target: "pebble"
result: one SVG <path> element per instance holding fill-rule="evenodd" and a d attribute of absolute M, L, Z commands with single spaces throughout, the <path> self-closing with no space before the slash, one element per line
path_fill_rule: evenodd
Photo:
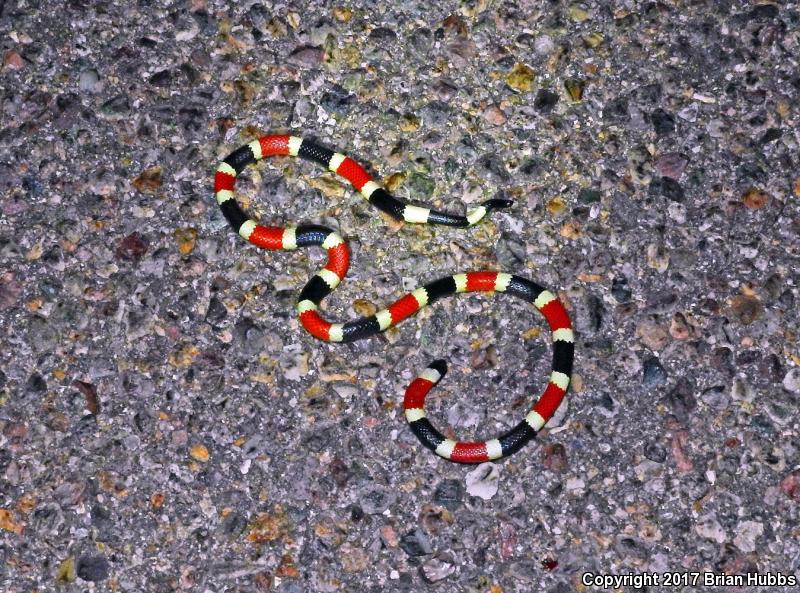
<path fill-rule="evenodd" d="M 148 250 L 148 242 L 146 238 L 138 232 L 135 231 L 125 237 L 119 242 L 115 253 L 117 258 L 124 261 L 139 262 Z"/>
<path fill-rule="evenodd" d="M 347 90 L 340 86 L 335 84 L 330 86 L 330 90 L 326 90 L 320 99 L 320 104 L 327 112 L 342 116 L 348 115 L 355 106 L 356 102 L 356 96 L 352 94 Z"/>
<path fill-rule="evenodd" d="M 757 210 L 766 206 L 769 201 L 769 196 L 763 191 L 755 188 L 751 188 L 742 196 L 742 202 L 746 208 L 753 210 Z"/>
<path fill-rule="evenodd" d="M 433 498 L 435 503 L 444 506 L 450 510 L 454 510 L 462 506 L 465 492 L 465 487 L 461 480 L 457 479 L 447 479 L 441 481 L 436 487 Z"/>
<path fill-rule="evenodd" d="M 742 325 L 749 325 L 758 319 L 763 315 L 763 306 L 757 297 L 750 295 L 737 295 L 730 299 L 730 306 L 733 313 Z"/>
<path fill-rule="evenodd" d="M 611 293 L 612 295 L 618 303 L 626 303 L 631 300 L 632 292 L 628 285 L 627 279 L 623 276 L 618 276 L 613 278 L 611 288 Z"/>
<path fill-rule="evenodd" d="M 466 489 L 467 493 L 473 496 L 479 497 L 485 500 L 489 500 L 495 496 L 498 490 L 500 474 L 500 467 L 493 463 L 488 462 L 480 464 L 473 470 L 466 474 Z"/>
<path fill-rule="evenodd" d="M 223 303 L 216 297 L 212 297 L 207 308 L 205 320 L 211 324 L 217 326 L 227 317 L 228 313 L 227 309 Z"/>
<path fill-rule="evenodd" d="M 370 558 L 366 551 L 361 548 L 349 543 L 344 543 L 339 549 L 340 554 L 339 556 L 342 568 L 347 573 L 355 573 L 362 572 L 370 566 Z"/>
<path fill-rule="evenodd" d="M 703 391 L 700 398 L 705 404 L 714 409 L 719 410 L 724 410 L 728 405 L 730 401 L 727 387 L 720 385 L 707 388 Z"/>
<path fill-rule="evenodd" d="M 670 342 L 670 337 L 667 330 L 664 326 L 657 323 L 653 320 L 644 320 L 636 327 L 636 334 L 643 344 L 652 350 L 659 351 L 663 349 Z"/>
<path fill-rule="evenodd" d="M 399 545 L 402 550 L 410 557 L 418 557 L 427 555 L 432 553 L 432 547 L 429 538 L 422 529 L 418 528 L 408 532 L 400 538 Z"/>
<path fill-rule="evenodd" d="M 87 69 L 82 71 L 79 77 L 79 90 L 90 93 L 94 91 L 99 81 L 99 76 L 96 70 L 92 69 Z"/>
<path fill-rule="evenodd" d="M 100 107 L 100 113 L 108 119 L 115 120 L 119 120 L 123 119 L 129 115 L 131 109 L 129 96 L 125 94 L 118 94 L 105 102 Z"/>
<path fill-rule="evenodd" d="M 77 559 L 76 568 L 76 573 L 78 577 L 86 581 L 97 582 L 103 581 L 109 577 L 109 565 L 107 559 L 102 556 L 81 556 Z"/>
<path fill-rule="evenodd" d="M 547 56 L 552 53 L 555 48 L 555 43 L 551 36 L 545 34 L 539 36 L 535 39 L 533 47 L 536 54 L 540 56 Z"/>
<path fill-rule="evenodd" d="M 534 103 L 534 108 L 539 111 L 545 113 L 549 113 L 557 103 L 559 99 L 559 95 L 551 90 L 545 89 L 540 89 L 537 93 Z"/>
<path fill-rule="evenodd" d="M 680 377 L 673 388 L 668 391 L 666 397 L 666 402 L 679 422 L 687 423 L 690 417 L 692 412 L 696 407 L 697 403 L 693 393 L 694 387 L 689 380 L 684 377 Z"/>
<path fill-rule="evenodd" d="M 787 372 L 782 381 L 783 388 L 789 392 L 795 394 L 800 394 L 800 368 L 793 368 Z"/>
<path fill-rule="evenodd" d="M 209 453 L 208 448 L 201 444 L 194 444 L 190 449 L 190 456 L 197 461 L 206 462 L 209 460 Z"/>
<path fill-rule="evenodd" d="M 575 78 L 571 78 L 564 81 L 564 87 L 569 97 L 572 102 L 580 102 L 583 98 L 583 94 L 585 87 L 585 81 Z"/>
<path fill-rule="evenodd" d="M 22 285 L 14 279 L 14 275 L 10 272 L 6 272 L 2 277 L 2 284 L 0 284 L 0 309 L 8 309 L 15 305 L 23 290 Z"/>
<path fill-rule="evenodd" d="M 456 567 L 452 561 L 443 557 L 435 557 L 423 562 L 421 568 L 421 572 L 425 581 L 429 583 L 434 583 L 442 580 L 455 573 Z"/>
<path fill-rule="evenodd" d="M 664 153 L 657 157 L 654 164 L 656 172 L 663 177 L 678 181 L 682 176 L 688 163 L 688 159 L 683 155 L 679 153 Z"/>
<path fill-rule="evenodd" d="M 675 121 L 672 115 L 660 108 L 654 111 L 651 115 L 651 121 L 654 129 L 659 136 L 668 135 L 675 131 Z"/>
<path fill-rule="evenodd" d="M 716 515 L 712 514 L 706 514 L 697 519 L 695 530 L 700 537 L 716 542 L 718 544 L 722 544 L 726 541 L 727 537 L 726 533 L 717 519 Z"/>
<path fill-rule="evenodd" d="M 568 464 L 566 452 L 566 448 L 559 443 L 545 445 L 542 449 L 542 462 L 544 467 L 549 470 L 558 473 L 564 473 L 568 468 Z"/>
<path fill-rule="evenodd" d="M 762 523 L 755 521 L 743 521 L 738 524 L 736 528 L 736 534 L 733 540 L 734 545 L 743 552 L 748 553 L 756 551 L 756 541 L 764 532 L 764 527 Z"/>
<path fill-rule="evenodd" d="M 495 105 L 490 105 L 484 110 L 482 115 L 485 120 L 491 124 L 497 126 L 503 125 L 507 121 L 507 117 L 503 111 L 499 106 Z"/>
<path fill-rule="evenodd" d="M 290 63 L 301 66 L 315 66 L 323 61 L 325 53 L 323 48 L 312 46 L 299 46 L 290 53 L 287 60 Z"/>
<path fill-rule="evenodd" d="M 689 105 L 679 110 L 677 114 L 679 118 L 689 122 L 696 122 L 699 110 L 699 105 L 696 103 L 692 103 Z"/>
<path fill-rule="evenodd" d="M 397 494 L 393 491 L 381 486 L 374 485 L 366 488 L 359 494 L 358 501 L 361 508 L 365 514 L 373 515 L 382 513 L 394 505 L 397 500 Z"/>
<path fill-rule="evenodd" d="M 3 64 L 5 70 L 11 70 L 11 71 L 23 69 L 25 64 L 20 54 L 13 50 L 7 50 L 4 56 Z"/>
<path fill-rule="evenodd" d="M 658 358 L 650 356 L 643 361 L 643 383 L 646 387 L 653 388 L 665 383 L 668 377 L 668 374 L 661 364 Z"/>
<path fill-rule="evenodd" d="M 582 188 L 578 193 L 577 199 L 579 203 L 586 204 L 591 204 L 595 203 L 600 202 L 602 197 L 602 193 L 596 189 L 588 188 Z"/>
<path fill-rule="evenodd" d="M 663 446 L 656 442 L 650 442 L 645 446 L 644 451 L 644 456 L 648 459 L 657 463 L 662 463 L 666 460 L 667 452 Z"/>
<path fill-rule="evenodd" d="M 532 68 L 523 63 L 517 63 L 506 76 L 506 83 L 514 90 L 521 93 L 526 93 L 532 90 L 535 74 Z"/>
<path fill-rule="evenodd" d="M 781 491 L 790 499 L 795 502 L 800 502 L 800 471 L 796 471 L 787 476 L 781 481 L 780 486 Z"/>

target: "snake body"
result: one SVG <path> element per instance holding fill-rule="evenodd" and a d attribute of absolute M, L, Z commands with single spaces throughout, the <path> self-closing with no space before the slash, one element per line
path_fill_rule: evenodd
<path fill-rule="evenodd" d="M 217 168 L 214 184 L 215 197 L 227 221 L 240 236 L 256 246 L 271 250 L 293 250 L 300 247 L 319 246 L 327 250 L 328 260 L 324 268 L 310 279 L 299 295 L 297 310 L 302 326 L 316 338 L 330 342 L 351 342 L 382 332 L 443 297 L 464 292 L 505 292 L 532 304 L 543 314 L 552 332 L 553 346 L 552 370 L 547 387 L 523 421 L 500 437 L 486 441 L 462 442 L 444 437 L 428 420 L 423 407 L 426 395 L 443 377 L 448 367 L 441 359 L 431 363 L 407 388 L 404 399 L 404 412 L 412 430 L 424 445 L 443 458 L 462 463 L 474 463 L 499 459 L 517 451 L 536 435 L 557 410 L 568 389 L 573 364 L 574 336 L 568 313 L 556 296 L 530 280 L 511 274 L 493 271 L 474 271 L 447 276 L 420 287 L 373 315 L 344 323 L 332 323 L 323 318 L 319 311 L 320 302 L 334 290 L 345 276 L 349 266 L 349 251 L 342 237 L 331 229 L 316 225 L 277 227 L 263 226 L 248 217 L 235 200 L 234 189 L 237 176 L 249 165 L 269 156 L 297 156 L 317 163 L 344 178 L 374 206 L 395 219 L 411 223 L 467 227 L 476 224 L 492 210 L 509 206 L 510 200 L 492 199 L 461 216 L 408 204 L 396 198 L 380 185 L 354 160 L 307 139 L 288 135 L 266 135 L 234 151 Z"/>

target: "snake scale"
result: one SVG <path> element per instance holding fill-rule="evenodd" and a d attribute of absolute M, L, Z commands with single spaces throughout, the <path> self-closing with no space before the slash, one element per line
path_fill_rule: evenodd
<path fill-rule="evenodd" d="M 371 177 L 356 161 L 307 139 L 289 135 L 266 135 L 230 153 L 217 168 L 214 184 L 215 198 L 229 224 L 242 238 L 259 247 L 270 250 L 294 250 L 301 247 L 320 246 L 327 250 L 328 260 L 324 268 L 311 278 L 300 293 L 297 306 L 300 323 L 313 337 L 330 342 L 352 342 L 382 332 L 443 297 L 464 292 L 505 292 L 532 304 L 542 313 L 550 328 L 553 342 L 552 369 L 547 386 L 525 418 L 505 434 L 487 441 L 464 442 L 446 438 L 429 421 L 424 410 L 425 397 L 447 372 L 444 360 L 435 360 L 408 386 L 404 398 L 404 412 L 412 430 L 424 445 L 443 458 L 459 463 L 475 463 L 499 459 L 515 453 L 531 440 L 553 415 L 564 398 L 570 382 L 574 351 L 574 336 L 568 312 L 554 294 L 528 279 L 507 273 L 492 271 L 473 271 L 440 278 L 407 294 L 376 314 L 344 323 L 332 323 L 323 318 L 319 310 L 320 302 L 334 290 L 345 276 L 349 266 L 349 250 L 342 237 L 331 229 L 316 225 L 278 227 L 261 225 L 247 216 L 234 198 L 235 181 L 247 166 L 267 157 L 289 155 L 315 162 L 345 179 L 372 205 L 397 220 L 410 223 L 468 227 L 476 224 L 493 210 L 510 206 L 511 200 L 492 199 L 471 210 L 464 216 L 445 213 L 406 203 L 394 197 Z"/>

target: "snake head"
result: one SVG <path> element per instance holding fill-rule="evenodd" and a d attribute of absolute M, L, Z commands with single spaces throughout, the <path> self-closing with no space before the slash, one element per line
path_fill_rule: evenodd
<path fill-rule="evenodd" d="M 490 212 L 495 209 L 506 208 L 513 204 L 513 200 L 504 198 L 495 198 L 484 202 L 476 208 L 467 212 L 466 218 L 468 226 L 472 226 L 476 224 L 486 216 Z"/>
<path fill-rule="evenodd" d="M 507 208 L 513 205 L 514 201 L 512 199 L 504 198 L 494 198 L 482 203 L 482 204 L 487 210 L 487 211 L 495 209 Z"/>

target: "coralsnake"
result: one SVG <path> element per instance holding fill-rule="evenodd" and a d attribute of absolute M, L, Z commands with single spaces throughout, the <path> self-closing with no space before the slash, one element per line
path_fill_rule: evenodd
<path fill-rule="evenodd" d="M 271 250 L 294 250 L 300 247 L 320 246 L 327 250 L 328 260 L 324 268 L 312 277 L 301 291 L 297 306 L 300 323 L 313 337 L 330 342 L 351 342 L 382 332 L 442 297 L 465 292 L 505 292 L 531 303 L 543 314 L 552 332 L 553 348 L 552 370 L 547 387 L 523 421 L 501 436 L 487 441 L 460 442 L 444 437 L 429 421 L 423 408 L 426 395 L 441 379 L 448 368 L 443 360 L 435 360 L 407 387 L 403 403 L 405 415 L 412 430 L 424 445 L 442 457 L 455 462 L 474 463 L 500 459 L 516 452 L 532 439 L 554 414 L 565 395 L 571 378 L 574 349 L 574 336 L 569 315 L 555 295 L 532 281 L 512 274 L 492 271 L 476 271 L 457 274 L 436 280 L 407 294 L 376 314 L 345 323 L 331 323 L 320 315 L 319 304 L 343 279 L 349 267 L 349 251 L 342 237 L 331 229 L 316 224 L 281 227 L 263 226 L 248 217 L 235 200 L 234 188 L 237 177 L 247 166 L 269 156 L 291 155 L 315 162 L 345 179 L 374 206 L 400 222 L 471 227 L 494 209 L 510 206 L 511 200 L 493 199 L 485 202 L 462 217 L 406 203 L 394 197 L 371 177 L 356 161 L 307 139 L 288 135 L 266 135 L 232 152 L 217 168 L 214 183 L 215 198 L 228 222 L 239 235 L 258 247 Z"/>

